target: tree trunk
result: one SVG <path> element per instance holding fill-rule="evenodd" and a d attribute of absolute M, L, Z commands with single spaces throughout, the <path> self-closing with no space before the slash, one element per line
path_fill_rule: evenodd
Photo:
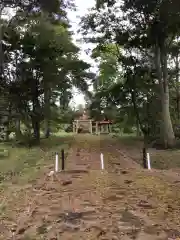
<path fill-rule="evenodd" d="M 3 69 L 3 55 L 2 40 L 2 36 L 3 38 L 2 33 L 2 25 L 3 27 L 2 20 L 2 16 L 3 6 L 4 5 L 0 4 L 0 78 L 2 81 Z"/>
<path fill-rule="evenodd" d="M 131 98 L 134 109 L 135 114 L 137 121 L 138 126 L 139 124 L 140 129 L 143 134 L 144 140 L 144 146 L 146 149 L 148 142 L 148 129 L 147 129 L 144 127 L 140 117 L 139 111 L 136 100 L 136 94 L 135 90 L 132 90 L 131 93 Z"/>
<path fill-rule="evenodd" d="M 180 95 L 179 80 L 179 55 L 177 52 L 176 61 L 175 59 L 176 65 L 176 106 L 177 120 L 180 120 Z"/>
<path fill-rule="evenodd" d="M 45 127 L 44 125 L 45 129 L 45 133 L 44 131 L 45 138 L 49 138 L 50 134 L 50 88 L 47 86 L 45 86 L 44 89 L 44 102 L 45 116 L 44 121 Z"/>
<path fill-rule="evenodd" d="M 9 123 L 8 120 L 4 126 L 5 135 L 5 139 L 4 139 L 6 142 L 9 141 Z"/>
<path fill-rule="evenodd" d="M 136 101 L 136 94 L 135 90 L 132 90 L 131 93 L 131 98 L 134 109 L 134 112 L 136 117 L 137 123 L 140 129 L 144 135 L 147 135 L 148 133 L 147 129 L 144 128 L 142 122 L 140 118 L 140 116 L 138 108 Z"/>
<path fill-rule="evenodd" d="M 9 140 L 10 130 L 9 132 L 10 128 L 10 123 L 12 115 L 11 116 L 12 110 L 12 104 L 10 101 L 8 108 L 8 113 L 6 117 L 5 126 L 4 124 L 5 134 L 5 141 L 9 141 Z"/>
<path fill-rule="evenodd" d="M 20 139 L 22 134 L 21 135 L 20 123 L 20 119 L 17 118 L 16 121 L 15 131 L 16 135 L 16 140 L 19 140 Z"/>
<path fill-rule="evenodd" d="M 32 120 L 32 124 L 34 135 L 34 137 L 36 141 L 36 143 L 39 143 L 40 141 L 40 124 L 38 119 L 36 118 L 38 117 L 33 117 Z"/>
<path fill-rule="evenodd" d="M 50 124 L 49 120 L 46 119 L 45 122 L 45 133 L 44 131 L 45 138 L 49 138 L 50 136 Z"/>
<path fill-rule="evenodd" d="M 162 44 L 161 49 L 157 44 L 156 48 L 155 59 L 157 73 L 159 84 L 160 89 L 161 105 L 161 117 L 160 136 L 160 140 L 162 145 L 166 148 L 171 147 L 173 146 L 175 142 L 175 138 L 170 114 L 169 97 L 168 75 L 167 64 L 167 53 L 164 44 Z"/>
<path fill-rule="evenodd" d="M 136 120 L 136 134 L 138 138 L 139 136 L 140 138 L 141 134 L 139 123 L 137 119 Z"/>
<path fill-rule="evenodd" d="M 40 142 L 40 108 L 39 99 L 38 84 L 37 79 L 34 85 L 33 98 L 32 100 L 33 104 L 33 113 L 31 118 L 32 120 L 32 124 L 34 135 L 35 140 L 36 144 L 39 144 Z"/>

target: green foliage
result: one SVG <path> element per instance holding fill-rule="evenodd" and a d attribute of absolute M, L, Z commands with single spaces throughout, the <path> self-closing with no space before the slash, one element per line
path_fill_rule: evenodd
<path fill-rule="evenodd" d="M 80 50 L 72 41 L 72 35 L 67 17 L 67 9 L 73 7 L 72 1 L 60 1 L 53 0 L 49 6 L 48 1 L 43 0 L 41 1 L 34 1 L 32 6 L 30 2 L 25 6 L 23 1 L 14 2 L 12 1 L 3 1 L 3 7 L 8 6 L 16 9 L 14 18 L 7 20 L 1 20 L 1 14 L 0 17 L 2 24 L 2 35 L 0 39 L 2 49 L 1 53 L 3 57 L 1 66 L 3 71 L 0 74 L 2 80 L 0 86 L 0 99 L 2 99 L 1 110 L 2 116 L 7 115 L 8 129 L 12 123 L 16 121 L 23 122 L 27 127 L 31 137 L 33 131 L 33 136 L 39 144 L 41 126 L 43 126 L 45 136 L 49 136 L 50 131 L 56 131 L 55 122 L 70 121 L 71 114 L 68 106 L 72 98 L 72 88 L 76 87 L 88 95 L 89 94 L 87 80 L 93 79 L 93 74 L 89 71 L 90 65 L 78 58 L 78 54 Z M 15 124 L 16 139 L 21 135 L 20 124 Z M 57 112 L 57 102 L 60 102 L 61 111 Z M 37 7 L 37 11 L 33 11 Z"/>
<path fill-rule="evenodd" d="M 90 10 L 89 14 L 81 19 L 82 32 L 85 36 L 86 40 L 97 44 L 92 56 L 99 62 L 99 73 L 94 86 L 96 90 L 92 110 L 98 109 L 103 110 L 109 105 L 115 105 L 118 109 L 119 115 L 123 115 L 127 120 L 126 124 L 133 127 L 140 128 L 146 137 L 160 137 L 163 145 L 167 147 L 173 145 L 174 137 L 172 122 L 180 120 L 179 114 L 180 110 L 179 97 L 179 67 L 178 63 L 179 53 L 179 38 L 178 40 L 180 26 L 179 13 L 179 1 L 149 1 L 145 0 L 137 1 L 128 0 L 116 1 L 101 0 L 103 1 L 96 1 L 96 6 Z M 172 101 L 176 101 L 176 109 L 172 102 Z"/>

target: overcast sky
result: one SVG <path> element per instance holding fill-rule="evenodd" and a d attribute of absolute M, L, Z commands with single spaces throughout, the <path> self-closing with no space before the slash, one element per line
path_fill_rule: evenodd
<path fill-rule="evenodd" d="M 74 41 L 75 39 L 77 45 L 81 48 L 81 59 L 82 59 L 87 62 L 93 64 L 93 62 L 89 56 L 87 55 L 85 51 L 89 48 L 93 48 L 91 44 L 85 44 L 79 43 L 76 41 L 82 37 L 82 36 L 78 34 L 77 33 L 77 32 L 79 28 L 80 17 L 84 16 L 88 11 L 88 9 L 94 6 L 95 4 L 95 0 L 75 0 L 77 11 L 73 12 L 71 10 L 68 15 L 71 22 L 73 32 L 75 33 L 74 37 Z M 72 102 L 77 106 L 79 104 L 83 104 L 85 103 L 83 95 L 77 92 L 77 90 L 75 90 L 74 97 Z"/>

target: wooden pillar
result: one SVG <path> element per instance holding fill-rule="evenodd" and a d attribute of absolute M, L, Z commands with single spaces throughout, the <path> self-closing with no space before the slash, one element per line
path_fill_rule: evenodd
<path fill-rule="evenodd" d="M 109 124 L 109 132 L 112 133 L 112 126 L 113 125 Z"/>
<path fill-rule="evenodd" d="M 91 131 L 90 120 L 89 121 L 89 133 L 91 133 Z"/>
<path fill-rule="evenodd" d="M 75 120 L 73 123 L 73 133 L 75 133 Z"/>
<path fill-rule="evenodd" d="M 93 134 L 92 121 L 91 119 L 90 122 L 90 133 Z"/>
<path fill-rule="evenodd" d="M 98 122 L 96 120 L 96 134 L 98 134 Z"/>
<path fill-rule="evenodd" d="M 103 133 L 106 133 L 106 124 L 103 124 Z"/>
<path fill-rule="evenodd" d="M 76 125 L 76 133 L 78 133 L 79 125 L 79 120 L 77 120 Z"/>
<path fill-rule="evenodd" d="M 109 133 L 109 124 L 106 124 L 106 133 Z"/>
<path fill-rule="evenodd" d="M 89 133 L 91 133 L 91 121 L 89 119 Z"/>

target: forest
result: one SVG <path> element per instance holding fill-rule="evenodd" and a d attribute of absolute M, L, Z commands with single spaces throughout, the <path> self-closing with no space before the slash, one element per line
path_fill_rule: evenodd
<path fill-rule="evenodd" d="M 180 117 L 180 0 L 32 0 L 0 0 L 0 240 L 119 240 L 171 240 L 180 239 Z M 73 16 L 80 13 L 81 8 L 81 16 L 75 20 L 78 32 L 73 27 Z M 85 133 L 83 127 L 88 129 L 90 134 Z M 79 96 L 84 96 L 84 102 L 80 100 Z M 92 7 L 87 7 L 91 1 Z M 86 51 L 82 46 L 87 46 Z M 80 120 L 83 124 L 79 125 Z"/>
<path fill-rule="evenodd" d="M 90 54 L 98 68 L 98 72 L 92 72 L 91 65 L 80 58 L 79 54 L 81 50 L 73 41 L 73 33 L 70 28 L 71 24 L 66 11 L 75 9 L 74 1 L 66 0 L 62 1 L 54 0 L 50 3 L 45 0 L 23 1 L 3 0 L 0 6 L 0 21 L 1 25 L 0 36 L 0 103 L 1 139 L 7 142 L 12 134 L 18 142 L 27 141 L 39 144 L 41 136 L 46 138 L 66 125 L 70 126 L 78 111 L 69 106 L 73 96 L 72 89 L 75 87 L 84 94 L 87 101 L 85 108 L 89 111 L 92 118 L 100 118 L 101 112 L 114 122 L 114 132 L 134 133 L 144 136 L 145 142 L 151 142 L 164 148 L 171 148 L 176 145 L 179 134 L 180 109 L 179 58 L 180 43 L 179 39 L 180 21 L 180 1 L 152 1 L 142 0 L 138 1 L 126 0 L 121 1 L 97 0 L 95 6 L 82 18 L 79 30 L 85 43 L 93 43 L 94 48 Z M 93 86 L 93 91 L 89 90 L 89 85 Z M 14 14 L 9 14 L 9 10 Z"/>
<path fill-rule="evenodd" d="M 24 141 L 33 142 L 33 144 L 38 144 L 42 135 L 48 139 L 51 131 L 53 134 L 61 123 L 71 123 L 74 111 L 69 105 L 72 98 L 72 87 L 77 88 L 88 96 L 88 85 L 87 81 L 93 79 L 94 74 L 90 72 L 90 65 L 79 58 L 79 53 L 80 49 L 73 43 L 72 34 L 70 30 L 70 23 L 67 17 L 67 10 L 75 7 L 70 1 L 61 2 L 54 0 L 50 3 L 47 1 L 35 1 L 31 2 L 21 1 L 3 1 L 1 4 L 1 10 L 0 15 L 1 23 L 0 48 L 1 60 L 0 64 L 1 68 L 0 76 L 1 76 L 0 118 L 2 131 L 2 139 L 8 141 L 10 136 L 14 134 L 17 141 L 23 142 Z M 7 16 L 11 9 L 12 16 Z"/>

